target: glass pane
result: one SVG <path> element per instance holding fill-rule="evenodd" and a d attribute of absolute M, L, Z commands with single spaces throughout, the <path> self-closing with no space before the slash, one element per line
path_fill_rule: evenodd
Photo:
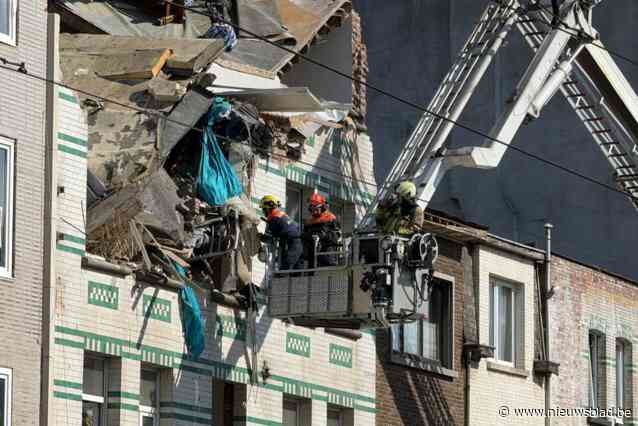
<path fill-rule="evenodd" d="M 498 306 L 498 323 L 499 345 L 498 351 L 499 359 L 502 360 L 512 362 L 513 360 L 513 342 L 512 338 L 513 324 L 512 312 L 513 292 L 511 288 L 503 286 L 499 287 Z"/>
<path fill-rule="evenodd" d="M 101 404 L 93 402 L 83 401 L 82 406 L 82 426 L 100 426 L 100 418 Z"/>
<path fill-rule="evenodd" d="M 391 326 L 392 346 L 392 350 L 398 352 L 402 351 L 401 350 L 400 343 L 400 329 L 401 325 L 399 324 L 393 324 Z"/>
<path fill-rule="evenodd" d="M 147 370 L 141 370 L 141 381 L 140 386 L 141 390 L 140 395 L 140 404 L 146 406 L 151 407 L 155 407 L 157 402 L 157 374 L 155 371 Z"/>
<path fill-rule="evenodd" d="M 434 323 L 427 321 L 423 321 L 423 356 L 430 359 L 435 360 L 439 360 L 440 358 L 439 354 L 438 335 L 438 325 Z"/>
<path fill-rule="evenodd" d="M 625 367 L 624 362 L 624 349 L 623 345 L 619 342 L 617 342 L 616 347 L 616 398 L 617 400 L 616 404 L 617 408 L 624 408 L 624 371 Z"/>
<path fill-rule="evenodd" d="M 83 381 L 83 393 L 98 396 L 104 396 L 104 361 L 100 359 L 85 356 L 84 360 Z"/>
<path fill-rule="evenodd" d="M 291 218 L 298 224 L 302 224 L 302 213 L 301 209 L 302 199 L 302 195 L 300 190 L 296 188 L 292 187 L 287 187 L 286 192 L 286 212 L 290 218 Z"/>
<path fill-rule="evenodd" d="M 142 419 L 142 425 L 140 426 L 154 426 L 154 418 L 149 416 L 143 416 Z"/>
<path fill-rule="evenodd" d="M 283 412 L 283 421 L 282 426 L 297 426 L 297 403 L 290 401 L 284 401 Z"/>
<path fill-rule="evenodd" d="M 7 150 L 3 149 L 0 149 L 0 217 L 2 221 L 2 230 L 8 229 L 7 205 L 8 193 L 8 166 L 7 161 L 8 159 Z M 0 267 L 4 267 L 7 266 L 6 259 L 6 251 L 7 243 L 5 240 L 6 236 L 4 232 L 0 236 Z M 4 9 L 4 7 L 0 6 L 0 10 Z M 2 0 L 0 4 L 4 3 Z"/>
<path fill-rule="evenodd" d="M 420 355 L 419 350 L 418 334 L 419 322 L 414 322 L 412 323 L 407 323 L 403 325 L 403 336 L 404 352 L 409 354 Z"/>
<path fill-rule="evenodd" d="M 6 411 L 5 403 L 5 399 L 7 382 L 5 378 L 0 378 L 0 425 L 4 425 L 5 423 L 5 409 Z"/>
<path fill-rule="evenodd" d="M 490 345 L 496 348 L 496 330 L 495 326 L 496 320 L 496 308 L 495 303 L 496 303 L 498 287 L 492 286 L 490 293 Z"/>
<path fill-rule="evenodd" d="M 11 18 L 11 2 L 16 0 L 2 0 L 0 3 L 0 32 L 7 35 L 10 35 L 10 31 L 11 25 L 10 26 Z"/>
<path fill-rule="evenodd" d="M 327 422 L 327 426 L 341 426 L 341 414 L 339 410 L 329 409 L 328 411 Z"/>
<path fill-rule="evenodd" d="M 598 399 L 598 361 L 599 363 L 598 354 L 598 336 L 594 334 L 589 334 L 590 354 L 590 404 L 592 408 L 596 408 L 598 405 L 597 397 Z"/>

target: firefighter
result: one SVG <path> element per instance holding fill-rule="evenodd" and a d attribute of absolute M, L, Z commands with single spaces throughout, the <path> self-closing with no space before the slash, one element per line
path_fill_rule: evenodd
<path fill-rule="evenodd" d="M 308 255 L 309 267 L 314 269 L 315 249 L 315 236 L 319 238 L 317 248 L 318 253 L 329 251 L 335 251 L 339 243 L 340 235 L 340 226 L 335 215 L 329 209 L 325 198 L 317 193 L 314 193 L 309 200 L 309 209 L 311 216 L 305 220 L 304 225 L 303 239 L 305 248 L 304 252 Z M 333 266 L 337 265 L 337 255 L 317 255 L 317 262 L 318 266 Z"/>
<path fill-rule="evenodd" d="M 376 212 L 376 222 L 378 227 L 386 234 L 391 234 L 395 233 L 402 236 L 408 236 L 420 230 L 423 222 L 423 209 L 419 207 L 416 201 L 416 187 L 414 183 L 408 180 L 401 182 L 390 196 L 380 202 Z"/>
<path fill-rule="evenodd" d="M 280 270 L 299 269 L 303 269 L 303 249 L 300 236 L 299 225 L 289 218 L 281 209 L 281 204 L 275 196 L 267 195 L 261 199 L 260 206 L 267 222 L 266 235 L 261 236 L 262 241 L 266 240 L 270 237 L 274 238 L 278 240 L 281 254 Z"/>

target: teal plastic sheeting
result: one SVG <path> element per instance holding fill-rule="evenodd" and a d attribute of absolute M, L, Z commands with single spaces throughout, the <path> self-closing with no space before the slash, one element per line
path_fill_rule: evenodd
<path fill-rule="evenodd" d="M 192 359 L 197 359 L 205 349 L 205 345 L 204 326 L 201 312 L 198 301 L 193 289 L 188 286 L 179 290 L 179 296 L 180 300 L 182 327 L 187 348 Z M 188 282 L 185 269 L 179 265 L 174 263 L 175 268 L 184 281 Z"/>
<path fill-rule="evenodd" d="M 207 121 L 202 140 L 202 153 L 199 168 L 199 174 L 197 183 L 199 195 L 203 200 L 212 205 L 223 205 L 227 199 L 240 195 L 243 189 L 232 167 L 225 157 L 218 143 L 213 130 L 215 123 L 230 113 L 231 106 L 224 98 L 216 97 L 207 115 Z"/>

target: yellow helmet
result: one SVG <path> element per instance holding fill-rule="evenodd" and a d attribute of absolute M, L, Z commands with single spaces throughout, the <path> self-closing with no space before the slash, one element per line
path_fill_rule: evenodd
<path fill-rule="evenodd" d="M 404 199 L 412 199 L 416 197 L 416 185 L 412 182 L 407 180 L 402 182 L 398 185 L 396 192 L 399 196 Z"/>
<path fill-rule="evenodd" d="M 271 195 L 266 195 L 261 199 L 260 204 L 260 208 L 263 209 L 270 209 L 275 208 L 281 206 L 280 202 L 279 201 L 275 196 Z"/>

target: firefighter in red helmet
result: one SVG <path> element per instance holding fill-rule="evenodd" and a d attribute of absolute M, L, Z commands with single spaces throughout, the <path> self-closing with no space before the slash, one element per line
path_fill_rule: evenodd
<path fill-rule="evenodd" d="M 309 210 L 311 215 L 305 220 L 303 236 L 306 256 L 309 261 L 309 267 L 313 268 L 317 266 L 335 266 L 337 263 L 337 258 L 334 254 L 328 255 L 320 255 L 321 252 L 335 251 L 340 241 L 341 233 L 340 226 L 335 215 L 329 210 L 327 201 L 324 197 L 315 192 L 311 197 L 309 201 Z M 315 254 L 315 246 L 317 251 L 317 265 L 314 264 Z M 315 239 L 319 239 L 317 245 L 315 245 Z"/>

